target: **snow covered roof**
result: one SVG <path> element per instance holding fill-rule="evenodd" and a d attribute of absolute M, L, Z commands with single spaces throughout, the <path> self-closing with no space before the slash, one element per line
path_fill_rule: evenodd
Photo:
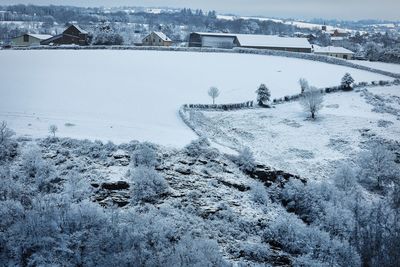
<path fill-rule="evenodd" d="M 246 47 L 274 47 L 297 48 L 311 48 L 311 46 L 307 39 L 308 38 L 288 37 L 282 37 L 274 35 L 260 35 L 246 34 L 224 33 L 214 33 L 198 32 L 194 33 L 205 36 L 226 37 L 236 37 L 241 46 Z"/>
<path fill-rule="evenodd" d="M 314 45 L 314 53 L 326 54 L 329 53 L 346 54 L 354 54 L 353 52 L 345 48 L 341 47 L 327 46 L 329 47 L 321 47 Z"/>
<path fill-rule="evenodd" d="M 51 38 L 52 36 L 53 35 L 41 34 L 28 34 L 28 35 L 41 40 L 45 40 Z"/>
<path fill-rule="evenodd" d="M 166 41 L 170 41 L 172 40 L 168 37 L 162 32 L 154 32 L 155 34 L 163 40 Z"/>
<path fill-rule="evenodd" d="M 70 25 L 73 26 L 79 31 L 83 34 L 88 34 L 88 32 L 84 30 L 81 28 L 79 28 L 81 27 L 75 24 Z"/>
<path fill-rule="evenodd" d="M 307 38 L 286 37 L 282 37 L 271 35 L 257 35 L 241 34 L 236 35 L 241 46 L 254 47 L 276 47 L 299 48 L 312 48 Z"/>
<path fill-rule="evenodd" d="M 27 33 L 25 34 L 31 36 L 40 40 L 45 40 L 50 38 L 54 36 L 50 35 L 42 34 L 33 34 Z M 26 35 L 24 34 L 16 37 L 14 38 L 16 38 Z"/>

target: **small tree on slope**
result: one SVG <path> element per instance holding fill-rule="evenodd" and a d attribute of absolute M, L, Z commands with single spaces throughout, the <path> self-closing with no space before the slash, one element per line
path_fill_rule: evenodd
<path fill-rule="evenodd" d="M 267 88 L 265 84 L 261 84 L 257 90 L 256 91 L 257 95 L 257 99 L 258 105 L 263 106 L 268 102 L 270 101 L 271 94 L 269 89 Z"/>
<path fill-rule="evenodd" d="M 215 104 L 215 100 L 219 95 L 220 94 L 219 89 L 215 87 L 211 87 L 208 92 L 208 94 L 212 99 L 213 100 L 213 104 Z"/>
<path fill-rule="evenodd" d="M 321 92 L 316 88 L 314 87 L 310 87 L 310 89 L 304 92 L 303 96 L 300 100 L 300 103 L 303 107 L 306 112 L 310 112 L 311 114 L 311 118 L 314 119 L 316 114 L 323 106 L 323 96 Z"/>
<path fill-rule="evenodd" d="M 342 87 L 347 90 L 351 90 L 352 88 L 352 84 L 354 83 L 354 79 L 352 77 L 349 73 L 346 73 L 343 77 L 341 83 Z"/>
<path fill-rule="evenodd" d="M 299 80 L 299 84 L 301 88 L 301 94 L 303 94 L 309 87 L 308 81 L 304 78 L 300 78 Z"/>

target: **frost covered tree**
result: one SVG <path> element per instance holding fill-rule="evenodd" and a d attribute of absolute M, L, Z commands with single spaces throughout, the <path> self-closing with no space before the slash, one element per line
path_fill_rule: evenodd
<path fill-rule="evenodd" d="M 352 191 L 357 185 L 357 175 L 353 168 L 347 164 L 342 164 L 337 170 L 333 177 L 333 179 L 335 186 L 339 189 L 343 191 L 348 192 Z"/>
<path fill-rule="evenodd" d="M 242 171 L 253 171 L 256 165 L 253 153 L 252 152 L 249 147 L 244 147 L 246 148 L 241 149 L 236 159 L 236 161 L 239 167 Z"/>
<path fill-rule="evenodd" d="M 351 90 L 352 89 L 352 85 L 354 82 L 354 80 L 350 73 L 344 73 L 346 74 L 342 77 L 341 84 L 342 87 L 347 90 Z"/>
<path fill-rule="evenodd" d="M 300 78 L 299 80 L 299 84 L 301 88 L 301 94 L 302 94 L 309 88 L 309 84 L 307 80 L 304 78 Z"/>
<path fill-rule="evenodd" d="M 215 100 L 220 94 L 219 89 L 216 87 L 210 87 L 209 91 L 208 89 L 208 94 L 212 99 L 213 100 L 213 104 L 215 104 Z"/>
<path fill-rule="evenodd" d="M 316 88 L 314 87 L 310 87 L 309 90 L 305 91 L 303 95 L 300 99 L 300 103 L 303 107 L 306 112 L 310 112 L 312 120 L 313 119 L 315 119 L 315 116 L 317 112 L 322 109 L 323 105 L 323 96 L 321 92 Z"/>
<path fill-rule="evenodd" d="M 145 167 L 138 167 L 131 172 L 131 179 L 133 183 L 133 192 L 132 190 L 133 199 L 139 202 L 148 202 L 153 203 L 163 194 L 167 193 L 168 189 L 168 185 L 163 176 L 162 176 L 153 169 Z"/>
<path fill-rule="evenodd" d="M 4 121 L 3 120 L 0 124 L 0 145 L 2 145 L 8 143 L 10 139 L 15 133 L 7 127 L 7 123 Z"/>
<path fill-rule="evenodd" d="M 8 159 L 11 155 L 16 153 L 16 143 L 12 142 L 12 138 L 15 134 L 16 133 L 7 127 L 7 123 L 3 120 L 0 124 L 0 161 Z"/>
<path fill-rule="evenodd" d="M 398 168 L 394 162 L 395 156 L 391 152 L 384 148 L 383 144 L 375 144 L 369 151 L 362 153 L 359 159 L 360 173 L 360 181 L 373 189 L 382 190 L 387 184 L 391 182 L 393 178 L 398 172 Z"/>
<path fill-rule="evenodd" d="M 57 131 L 58 131 L 58 127 L 57 126 L 53 124 L 54 125 L 50 125 L 49 128 L 49 134 L 50 132 L 53 136 L 53 138 L 54 138 Z"/>
<path fill-rule="evenodd" d="M 261 84 L 257 90 L 256 89 L 257 99 L 258 105 L 263 106 L 270 101 L 271 93 L 269 89 L 267 88 L 265 84 Z"/>

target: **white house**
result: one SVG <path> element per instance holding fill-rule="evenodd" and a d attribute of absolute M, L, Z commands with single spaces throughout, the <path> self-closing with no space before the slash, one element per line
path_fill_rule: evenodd
<path fill-rule="evenodd" d="M 352 59 L 354 55 L 355 54 L 351 51 L 345 48 L 341 47 L 330 46 L 326 47 L 320 47 L 316 45 L 313 45 L 314 50 L 314 54 L 323 55 L 340 58 L 345 59 Z"/>

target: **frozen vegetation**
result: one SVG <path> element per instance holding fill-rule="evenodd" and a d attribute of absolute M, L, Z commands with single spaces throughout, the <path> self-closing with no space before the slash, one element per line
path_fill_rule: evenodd
<path fill-rule="evenodd" d="M 6 124 L 2 124 L 0 146 L 2 152 L 0 162 L 0 263 L 4 266 L 263 266 L 390 266 L 400 260 L 399 248 L 399 167 L 394 153 L 399 148 L 382 142 L 365 148 L 362 153 L 353 155 L 359 169 L 342 162 L 330 178 L 322 181 L 308 180 L 261 165 L 254 158 L 250 148 L 243 148 L 236 157 L 223 155 L 204 138 L 196 140 L 180 150 L 134 141 L 118 145 L 50 136 L 44 139 L 17 138 Z"/>
<path fill-rule="evenodd" d="M 179 107 L 186 103 L 211 103 L 207 91 L 211 86 L 216 86 L 219 90 L 218 103 L 237 103 L 256 99 L 255 91 L 261 83 L 265 83 L 271 93 L 271 99 L 299 93 L 298 79 L 302 77 L 307 79 L 310 84 L 317 87 L 334 86 L 339 85 L 344 74 L 348 71 L 356 81 L 389 80 L 389 77 L 346 67 L 299 59 L 271 56 L 218 53 L 205 53 L 150 51 L 136 51 L 45 50 L 31 51 L 1 51 L 0 55 L 3 66 L 8 66 L 0 71 L 0 120 L 6 120 L 18 135 L 25 135 L 35 137 L 46 137 L 49 125 L 58 126 L 57 136 L 97 139 L 119 143 L 135 139 L 179 147 L 183 147 L 196 137 L 180 120 L 177 114 Z M 34 62 L 35 68 L 25 62 Z"/>

